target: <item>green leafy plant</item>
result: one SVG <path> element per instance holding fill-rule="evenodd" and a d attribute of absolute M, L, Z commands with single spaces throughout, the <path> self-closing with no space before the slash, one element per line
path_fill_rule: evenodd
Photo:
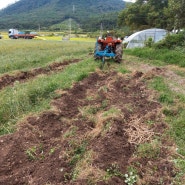
<path fill-rule="evenodd" d="M 110 167 L 106 169 L 106 176 L 104 177 L 105 179 L 106 180 L 113 177 L 114 176 L 121 177 L 119 178 L 124 178 L 124 174 L 122 174 L 120 170 L 118 165 L 116 164 L 111 164 L 111 166 Z"/>
<path fill-rule="evenodd" d="M 133 166 L 129 166 L 128 169 L 128 173 L 127 173 L 124 175 L 125 179 L 125 183 L 128 185 L 134 185 L 137 181 L 137 171 Z"/>
<path fill-rule="evenodd" d="M 83 141 L 80 145 L 76 145 L 74 148 L 73 152 L 72 153 L 72 157 L 70 161 L 70 165 L 75 165 L 81 158 L 82 160 L 82 158 L 86 151 L 87 142 L 85 141 Z"/>
<path fill-rule="evenodd" d="M 44 153 L 44 151 L 43 144 L 40 144 L 39 147 L 35 146 L 31 147 L 25 151 L 26 155 L 28 156 L 29 160 L 38 160 L 36 159 L 43 160 L 45 158 Z"/>
<path fill-rule="evenodd" d="M 128 172 L 130 173 L 124 175 L 126 179 L 125 182 L 126 184 L 130 185 L 134 185 L 137 181 L 137 175 L 132 172 Z"/>
<path fill-rule="evenodd" d="M 49 152 L 49 155 L 52 155 L 55 151 L 56 149 L 55 148 L 51 148 Z"/>
<path fill-rule="evenodd" d="M 150 39 L 149 37 L 147 41 L 145 41 L 145 46 L 151 48 L 154 43 L 153 39 L 150 37 Z"/>
<path fill-rule="evenodd" d="M 26 155 L 28 156 L 29 160 L 36 160 L 37 158 L 37 153 L 36 152 L 37 148 L 38 147 L 34 146 L 30 148 L 25 151 Z"/>

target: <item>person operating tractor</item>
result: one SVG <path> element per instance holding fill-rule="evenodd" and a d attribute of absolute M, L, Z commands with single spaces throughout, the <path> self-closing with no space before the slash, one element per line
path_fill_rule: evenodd
<path fill-rule="evenodd" d="M 95 45 L 94 58 L 97 59 L 102 59 L 102 60 L 104 66 L 105 61 L 105 57 L 113 58 L 115 61 L 116 62 L 121 63 L 122 60 L 123 50 L 122 40 L 119 38 L 114 37 L 112 32 L 107 31 L 106 35 L 103 37 L 99 37 Z"/>

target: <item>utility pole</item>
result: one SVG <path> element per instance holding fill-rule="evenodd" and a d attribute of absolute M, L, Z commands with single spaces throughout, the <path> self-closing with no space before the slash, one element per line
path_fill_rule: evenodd
<path fill-rule="evenodd" d="M 73 5 L 73 15 L 75 12 L 75 5 Z"/>
<path fill-rule="evenodd" d="M 38 24 L 38 28 L 40 30 L 38 30 L 40 34 L 41 27 L 40 29 L 40 24 Z"/>
<path fill-rule="evenodd" d="M 100 37 L 104 36 L 103 35 L 103 24 L 101 22 L 100 29 Z"/>
<path fill-rule="evenodd" d="M 71 37 L 71 18 L 69 18 L 69 41 Z"/>
<path fill-rule="evenodd" d="M 72 20 L 73 19 L 69 18 L 69 41 L 71 37 L 71 32 L 72 24 L 71 26 L 72 22 Z M 73 5 L 73 9 L 72 10 L 74 15 L 75 11 L 75 5 Z"/>

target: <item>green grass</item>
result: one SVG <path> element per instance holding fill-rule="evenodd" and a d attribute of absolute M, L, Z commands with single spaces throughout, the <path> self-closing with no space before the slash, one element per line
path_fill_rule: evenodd
<path fill-rule="evenodd" d="M 160 92 L 159 96 L 158 98 L 159 102 L 167 104 L 172 104 L 174 102 L 172 93 L 169 89 L 164 80 L 162 77 L 156 77 L 156 79 L 155 77 L 150 85 L 152 87 L 156 90 Z"/>
<path fill-rule="evenodd" d="M 81 80 L 88 76 L 90 72 L 94 71 L 99 64 L 93 61 L 92 57 L 87 57 L 89 49 L 93 47 L 91 43 L 76 43 L 70 42 L 64 43 L 52 42 L 48 42 L 49 46 L 45 46 L 45 41 L 39 42 L 37 46 L 41 45 L 43 50 L 42 56 L 48 60 L 44 60 L 39 64 L 44 66 L 47 63 L 51 63 L 55 61 L 61 61 L 65 58 L 80 58 L 83 60 L 81 62 L 67 66 L 64 71 L 52 74 L 48 76 L 41 75 L 38 77 L 23 84 L 18 82 L 17 81 L 13 87 L 7 87 L 0 91 L 0 135 L 10 133 L 14 130 L 14 124 L 28 114 L 45 110 L 50 108 L 50 102 L 53 97 L 57 96 L 54 91 L 58 89 L 63 89 L 70 88 L 73 82 Z M 15 51 L 15 45 L 10 52 L 12 55 L 12 59 L 14 58 L 14 63 L 19 63 L 19 52 L 21 52 L 21 43 L 28 44 L 30 49 L 36 47 L 37 41 L 28 43 L 25 41 L 15 41 L 19 44 L 17 46 L 19 51 L 17 54 Z M 26 66 L 30 70 L 35 67 L 39 65 L 38 63 L 32 63 L 34 60 L 34 54 L 39 56 L 39 52 L 34 49 L 33 53 L 33 57 L 31 60 L 31 53 L 29 54 L 32 65 L 27 61 L 22 59 L 23 65 L 19 64 L 19 68 L 23 69 L 22 66 Z M 50 53 L 50 49 L 54 52 L 49 59 Z M 7 61 L 8 64 L 12 66 L 12 70 L 15 67 Z M 8 58 L 8 51 L 6 51 L 6 55 Z M 57 46 L 56 49 L 51 47 Z M 22 44 L 22 51 L 24 47 Z M 2 70 L 3 65 L 0 67 Z M 18 69 L 18 67 L 15 68 Z"/>
<path fill-rule="evenodd" d="M 121 66 L 116 70 L 119 72 L 123 74 L 127 73 L 131 73 L 130 72 L 128 69 L 127 70 L 125 66 Z"/>
<path fill-rule="evenodd" d="M 185 96 L 183 95 L 178 96 L 177 94 L 176 98 L 177 98 L 176 102 L 177 101 L 175 106 L 171 106 L 166 110 L 170 111 L 170 114 L 167 113 L 166 116 L 166 120 L 168 124 L 169 122 L 170 128 L 167 134 L 171 136 L 174 140 L 176 144 L 176 147 L 177 153 L 181 155 L 182 156 L 176 156 L 174 160 L 174 161 L 176 165 L 180 170 L 176 177 L 177 184 L 181 185 L 182 176 L 184 176 L 185 172 L 185 158 L 184 160 L 185 152 L 185 129 Z M 174 113 L 175 111 L 175 115 Z"/>
<path fill-rule="evenodd" d="M 155 77 L 150 84 L 150 86 L 159 92 L 159 100 L 163 105 L 163 112 L 166 116 L 166 119 L 169 124 L 170 124 L 171 128 L 170 132 L 169 130 L 170 135 L 174 137 L 179 146 L 180 146 L 179 151 L 182 155 L 185 155 L 185 150 L 184 146 L 185 140 L 185 121 L 184 123 L 185 117 L 185 112 L 184 107 L 185 101 L 185 97 L 184 95 L 180 95 L 170 90 L 162 77 Z"/>
<path fill-rule="evenodd" d="M 13 88 L 9 87 L 6 88 L 0 92 L 0 134 L 4 134 L 12 131 L 11 126 L 16 123 L 18 119 L 31 112 L 36 112 L 44 110 L 49 108 L 49 103 L 54 96 L 57 95 L 53 92 L 58 89 L 65 89 L 71 86 L 73 82 L 78 81 L 83 77 L 88 75 L 88 73 L 94 71 L 98 64 L 89 60 L 91 59 L 87 59 L 77 64 L 74 64 L 67 67 L 66 70 L 61 73 L 57 73 L 49 76 L 44 76 L 28 82 L 24 84 L 17 83 Z"/>
<path fill-rule="evenodd" d="M 170 123 L 171 129 L 169 132 L 169 133 L 175 140 L 178 147 L 177 152 L 184 156 L 185 156 L 185 149 L 184 145 L 185 141 L 185 121 L 184 123 L 185 117 L 185 95 L 179 94 L 175 94 L 172 96 L 174 96 L 176 100 L 176 104 L 165 109 L 163 110 L 167 110 L 166 113 L 167 118 L 167 122 Z M 184 168 L 185 170 L 185 165 Z"/>
<path fill-rule="evenodd" d="M 79 37 L 77 38 L 71 38 L 71 41 L 77 41 L 90 42 L 94 42 L 95 44 L 96 40 L 95 38 L 90 38 L 86 37 L 88 38 Z"/>
<path fill-rule="evenodd" d="M 161 65 L 172 64 L 179 65 L 177 66 L 185 67 L 185 53 L 180 51 L 181 50 L 173 50 L 163 49 L 145 48 L 136 48 L 134 49 L 125 49 L 125 54 L 130 55 L 136 56 L 144 59 L 151 60 L 151 63 L 153 63 L 152 60 L 156 60 L 160 61 Z"/>
<path fill-rule="evenodd" d="M 0 41 L 1 42 L 0 53 L 0 75 L 6 73 L 11 73 L 16 71 L 17 70 L 29 70 L 33 68 L 39 67 L 43 67 L 55 61 L 63 61 L 64 59 L 68 59 L 79 58 L 80 56 L 81 55 L 86 54 L 86 56 L 89 51 L 90 53 L 90 48 L 94 47 L 94 43 L 80 42 L 55 41 L 30 40 L 23 40 L 19 39 L 21 40 L 4 40 Z"/>
<path fill-rule="evenodd" d="M 150 84 L 151 85 L 149 86 L 158 91 L 159 95 L 159 101 L 162 103 L 163 107 L 163 114 L 165 114 L 166 118 L 165 118 L 167 123 L 169 124 L 169 130 L 167 130 L 166 134 L 172 138 L 173 138 L 177 146 L 177 151 L 180 155 L 185 156 L 185 149 L 184 145 L 185 141 L 185 113 L 185 95 L 179 94 L 176 93 L 171 91 L 168 87 L 167 82 L 161 77 L 155 77 Z M 180 168 L 180 172 L 178 173 L 177 177 L 179 176 L 180 177 L 184 175 L 185 171 L 185 160 L 177 157 L 174 160 L 178 168 L 179 167 Z M 176 179 L 177 183 L 180 178 Z"/>
<path fill-rule="evenodd" d="M 157 140 L 152 140 L 151 143 L 146 143 L 140 144 L 137 150 L 138 154 L 140 157 L 149 158 L 157 158 L 159 156 L 160 152 L 160 147 L 161 143 Z"/>

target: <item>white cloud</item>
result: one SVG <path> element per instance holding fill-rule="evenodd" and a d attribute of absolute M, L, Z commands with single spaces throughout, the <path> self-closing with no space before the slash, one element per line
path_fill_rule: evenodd
<path fill-rule="evenodd" d="M 15 2 L 19 0 L 0 0 L 0 9 L 4 8 L 11 4 L 15 3 Z"/>
<path fill-rule="evenodd" d="M 0 9 L 7 7 L 9 5 L 14 3 L 18 1 L 19 0 L 0 0 Z M 134 2 L 137 0 L 123 0 L 125 1 L 130 2 Z"/>
<path fill-rule="evenodd" d="M 133 2 L 133 3 L 137 0 L 125 0 L 123 1 L 129 2 Z"/>

